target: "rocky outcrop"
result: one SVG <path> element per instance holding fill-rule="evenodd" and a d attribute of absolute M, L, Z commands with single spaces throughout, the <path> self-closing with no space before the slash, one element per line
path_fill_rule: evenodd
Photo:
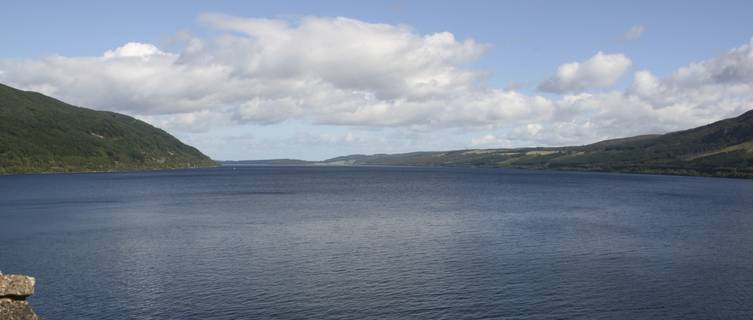
<path fill-rule="evenodd" d="M 35 278 L 21 275 L 4 275 L 0 274 L 0 319 L 5 320 L 36 320 L 40 319 L 36 313 L 31 308 L 26 299 L 34 293 Z"/>

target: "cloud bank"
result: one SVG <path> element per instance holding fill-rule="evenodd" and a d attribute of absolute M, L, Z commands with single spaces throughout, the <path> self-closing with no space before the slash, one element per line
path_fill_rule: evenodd
<path fill-rule="evenodd" d="M 486 79 L 487 72 L 468 67 L 489 49 L 489 45 L 469 39 L 459 39 L 449 32 L 420 34 L 408 26 L 372 23 L 341 17 L 305 17 L 295 21 L 247 18 L 207 13 L 198 20 L 216 35 L 202 38 L 181 33 L 182 49 L 172 52 L 147 43 L 131 42 L 92 57 L 49 56 L 40 58 L 0 60 L 0 82 L 54 96 L 70 103 L 131 114 L 174 132 L 205 132 L 219 127 L 271 125 L 294 121 L 317 125 L 346 126 L 361 130 L 399 130 L 405 133 L 444 130 L 476 135 L 467 146 L 557 145 L 588 142 L 613 137 L 681 129 L 740 113 L 753 107 L 753 41 L 708 60 L 692 63 L 665 77 L 659 77 L 646 70 L 636 72 L 628 88 L 619 89 L 612 87 L 631 67 L 632 61 L 622 53 L 607 54 L 600 52 L 583 61 L 563 64 L 538 88 L 555 95 L 539 95 L 492 87 Z"/>

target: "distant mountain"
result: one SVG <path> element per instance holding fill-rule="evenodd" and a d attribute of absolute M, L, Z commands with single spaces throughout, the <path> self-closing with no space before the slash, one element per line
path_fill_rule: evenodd
<path fill-rule="evenodd" d="M 87 109 L 70 105 L 39 93 L 19 90 L 0 84 L 0 174 L 15 173 L 48 172 L 101 171 L 201 167 L 217 165 L 211 159 L 196 149 L 181 142 L 169 134 L 144 122 L 122 114 Z"/>
<path fill-rule="evenodd" d="M 236 165 L 263 166 L 297 166 L 314 164 L 315 162 L 308 161 L 304 160 L 288 159 L 270 159 L 266 160 L 249 160 L 227 161 L 220 161 L 220 164 L 229 166 Z"/>
<path fill-rule="evenodd" d="M 544 148 L 488 149 L 462 150 L 441 152 L 419 152 L 399 154 L 353 155 L 329 159 L 319 163 L 333 165 L 398 165 L 421 166 L 469 166 L 601 171 L 690 175 L 698 175 L 753 178 L 753 111 L 749 111 L 741 116 L 716 122 L 708 125 L 688 130 L 659 135 L 648 135 L 604 141 L 584 146 Z"/>

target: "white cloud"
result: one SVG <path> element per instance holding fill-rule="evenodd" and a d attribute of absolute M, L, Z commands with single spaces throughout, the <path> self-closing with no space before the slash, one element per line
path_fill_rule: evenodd
<path fill-rule="evenodd" d="M 437 123 L 447 120 L 426 117 L 432 110 L 462 107 L 455 101 L 463 96 L 476 95 L 485 73 L 463 67 L 484 53 L 487 46 L 469 39 L 459 40 L 447 32 L 422 35 L 405 26 L 369 23 L 346 18 L 305 17 L 295 22 L 265 19 L 252 19 L 213 14 L 200 16 L 200 21 L 223 33 L 215 38 L 203 39 L 182 35 L 186 47 L 178 53 L 165 52 L 151 44 L 133 42 L 106 52 L 101 57 L 66 57 L 54 56 L 35 59 L 0 61 L 0 68 L 10 70 L 4 79 L 20 87 L 38 90 L 76 104 L 146 116 L 152 116 L 211 111 L 228 113 L 235 122 L 269 124 L 297 118 L 319 123 L 389 126 L 416 122 Z M 476 106 L 495 109 L 497 105 Z"/>
<path fill-rule="evenodd" d="M 535 123 L 531 124 L 526 125 L 526 130 L 529 135 L 534 136 L 538 134 L 541 130 L 542 129 L 542 125 Z"/>
<path fill-rule="evenodd" d="M 622 54 L 605 54 L 600 51 L 587 60 L 580 62 L 573 62 L 561 65 L 557 69 L 556 73 L 549 79 L 543 82 L 539 86 L 539 90 L 556 93 L 575 92 L 581 91 L 592 88 L 601 88 L 608 87 L 615 83 L 629 68 L 632 64 L 631 60 Z"/>
<path fill-rule="evenodd" d="M 660 79 L 648 71 L 640 71 L 636 73 L 632 86 L 626 91 L 625 96 L 647 104 L 656 112 L 667 118 L 683 119 L 682 123 L 693 124 L 698 124 L 718 119 L 722 116 L 730 116 L 741 113 L 753 108 L 753 38 L 748 43 L 711 59 L 691 64 L 675 71 L 668 77 Z M 695 121 L 686 121 L 691 118 Z"/>
<path fill-rule="evenodd" d="M 338 141 L 352 146 L 386 140 L 378 146 L 391 146 L 397 141 L 410 141 L 400 145 L 400 151 L 412 150 L 414 141 L 423 141 L 422 148 L 441 149 L 443 145 L 468 144 L 490 146 L 551 145 L 578 144 L 614 137 L 682 129 L 737 114 L 753 107 L 753 41 L 708 60 L 692 63 L 663 78 L 645 70 L 636 72 L 631 86 L 625 90 L 605 90 L 587 93 L 587 89 L 609 87 L 629 69 L 632 61 L 623 55 L 598 53 L 586 61 L 561 65 L 554 76 L 540 85 L 540 89 L 563 94 L 547 97 L 491 87 L 485 78 L 485 72 L 467 67 L 484 53 L 488 46 L 469 39 L 459 39 L 447 32 L 420 34 L 406 26 L 370 23 L 346 18 L 305 17 L 297 21 L 251 19 L 220 15 L 203 15 L 200 20 L 218 33 L 207 39 L 183 34 L 184 48 L 172 53 L 150 44 L 133 42 L 91 58 L 54 56 L 28 59 L 0 59 L 0 82 L 25 89 L 39 91 L 78 105 L 129 113 L 172 132 L 198 132 L 240 125 L 273 125 L 287 122 L 348 127 L 350 137 L 340 132 L 335 138 L 313 135 L 309 141 Z M 361 134 L 369 130 L 382 130 L 390 135 Z M 213 144 L 193 133 L 188 136 L 207 145 Z"/>
<path fill-rule="evenodd" d="M 116 49 L 105 52 L 104 55 L 105 58 L 115 58 L 134 57 L 138 57 L 142 58 L 154 55 L 165 55 L 165 53 L 160 50 L 155 46 L 151 44 L 140 43 L 136 42 L 130 42 Z"/>
<path fill-rule="evenodd" d="M 627 30 L 625 32 L 623 35 L 623 39 L 628 40 L 637 40 L 641 37 L 645 30 L 645 27 L 641 25 L 636 25 L 631 27 Z"/>
<path fill-rule="evenodd" d="M 471 141 L 471 145 L 474 147 L 478 147 L 480 146 L 490 148 L 495 145 L 504 145 L 504 140 L 497 138 L 495 135 L 489 134 L 476 138 L 472 138 Z"/>

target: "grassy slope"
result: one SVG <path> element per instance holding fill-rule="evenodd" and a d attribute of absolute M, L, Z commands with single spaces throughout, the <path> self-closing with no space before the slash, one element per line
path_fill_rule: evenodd
<path fill-rule="evenodd" d="M 753 178 L 753 110 L 736 118 L 728 119 L 693 129 L 661 135 L 650 135 L 604 141 L 586 146 L 551 148 L 538 148 L 463 150 L 443 152 L 422 152 L 388 155 L 357 155 L 334 158 L 324 163 L 362 165 L 421 165 L 454 166 L 510 167 L 539 169 L 544 168 L 578 170 L 634 172 L 670 174 L 744 177 Z"/>
<path fill-rule="evenodd" d="M 186 145 L 167 133 L 146 123 L 128 116 L 111 112 L 105 112 L 76 107 L 38 93 L 22 91 L 0 84 L 0 173 L 96 171 L 197 167 L 216 165 L 213 161 L 193 147 Z"/>

